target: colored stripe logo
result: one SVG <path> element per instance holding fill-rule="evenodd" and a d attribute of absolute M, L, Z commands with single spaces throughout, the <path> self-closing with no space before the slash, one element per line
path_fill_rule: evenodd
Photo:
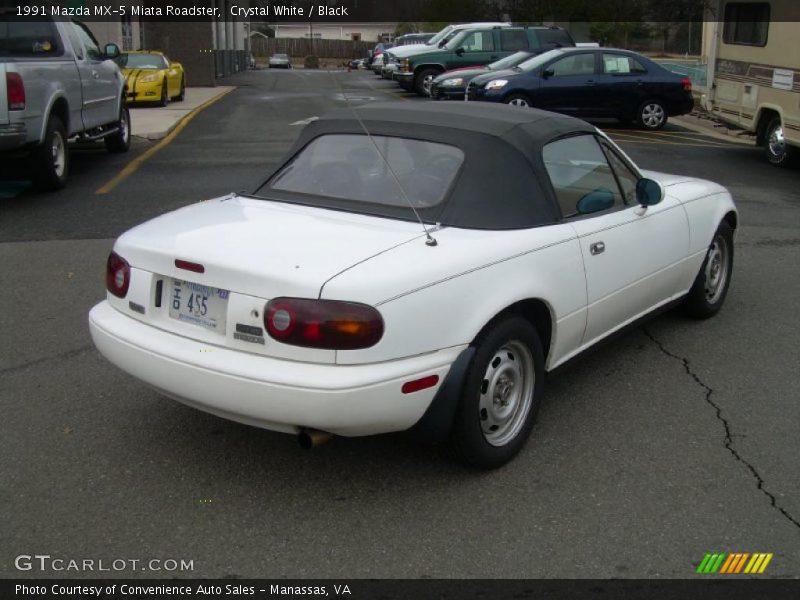
<path fill-rule="evenodd" d="M 773 557 L 773 553 L 707 553 L 696 570 L 697 574 L 762 574 Z"/>

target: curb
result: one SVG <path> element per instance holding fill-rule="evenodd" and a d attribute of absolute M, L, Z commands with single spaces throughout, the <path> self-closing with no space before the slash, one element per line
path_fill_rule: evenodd
<path fill-rule="evenodd" d="M 151 141 L 158 141 L 163 139 L 169 135 L 187 119 L 191 117 L 235 90 L 237 86 L 230 86 L 230 88 L 211 98 L 191 109 L 185 109 L 188 111 L 178 119 L 172 123 L 165 130 L 141 135 L 133 133 L 130 136 Z"/>

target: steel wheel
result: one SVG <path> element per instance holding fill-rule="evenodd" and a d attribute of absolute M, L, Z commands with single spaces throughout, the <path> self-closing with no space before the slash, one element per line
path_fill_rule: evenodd
<path fill-rule="evenodd" d="M 640 108 L 640 121 L 643 126 L 648 129 L 659 129 L 666 123 L 666 113 L 664 108 L 659 102 L 647 102 Z"/>
<path fill-rule="evenodd" d="M 726 287 L 729 268 L 730 253 L 727 239 L 721 235 L 717 235 L 714 240 L 708 252 L 705 269 L 705 293 L 706 301 L 713 306 L 719 299 Z"/>
<path fill-rule="evenodd" d="M 59 178 L 64 176 L 66 165 L 66 150 L 65 143 L 60 131 L 53 131 L 51 139 L 51 148 L 52 166 L 54 174 Z"/>
<path fill-rule="evenodd" d="M 767 131 L 765 150 L 770 163 L 778 166 L 782 166 L 788 163 L 790 150 L 785 140 L 783 128 L 780 118 L 774 118 L 770 124 Z"/>
<path fill-rule="evenodd" d="M 526 107 L 530 107 L 530 102 L 525 98 L 521 96 L 513 96 L 507 100 L 507 104 L 512 106 L 524 108 Z"/>
<path fill-rule="evenodd" d="M 479 404 L 479 416 L 483 434 L 487 442 L 494 446 L 503 446 L 516 437 L 524 423 L 533 403 L 535 376 L 533 359 L 530 349 L 521 341 L 511 340 L 499 348 L 487 367 L 482 383 Z"/>
<path fill-rule="evenodd" d="M 422 85 L 423 89 L 426 95 L 431 96 L 431 89 L 434 77 L 436 77 L 432 74 L 427 75 L 423 78 Z"/>

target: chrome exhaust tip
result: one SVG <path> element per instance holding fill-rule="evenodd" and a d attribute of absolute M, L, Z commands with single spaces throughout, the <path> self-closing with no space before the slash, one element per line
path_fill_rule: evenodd
<path fill-rule="evenodd" d="M 313 429 L 302 429 L 298 434 L 298 441 L 302 449 L 309 450 L 322 445 L 330 441 L 335 436 L 331 433 Z"/>

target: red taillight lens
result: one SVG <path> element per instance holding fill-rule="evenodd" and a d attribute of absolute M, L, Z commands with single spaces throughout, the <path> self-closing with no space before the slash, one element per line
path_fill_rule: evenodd
<path fill-rule="evenodd" d="M 6 77 L 8 108 L 10 110 L 25 110 L 26 100 L 25 90 L 22 78 L 19 73 L 13 72 L 7 72 Z"/>
<path fill-rule="evenodd" d="M 691 91 L 692 89 L 692 83 L 690 78 L 686 77 L 682 78 L 682 85 L 684 90 L 687 91 Z"/>
<path fill-rule="evenodd" d="M 384 327 L 383 320 L 379 312 L 373 307 L 359 303 L 329 300 L 320 300 L 282 297 L 271 300 L 267 305 L 264 312 L 265 328 L 271 337 L 286 344 L 312 348 L 346 350 L 363 349 L 374 345 L 382 338 Z"/>
<path fill-rule="evenodd" d="M 126 296 L 130 282 L 130 266 L 126 260 L 114 252 L 109 255 L 107 262 L 106 280 L 107 290 L 112 294 L 123 299 Z"/>

